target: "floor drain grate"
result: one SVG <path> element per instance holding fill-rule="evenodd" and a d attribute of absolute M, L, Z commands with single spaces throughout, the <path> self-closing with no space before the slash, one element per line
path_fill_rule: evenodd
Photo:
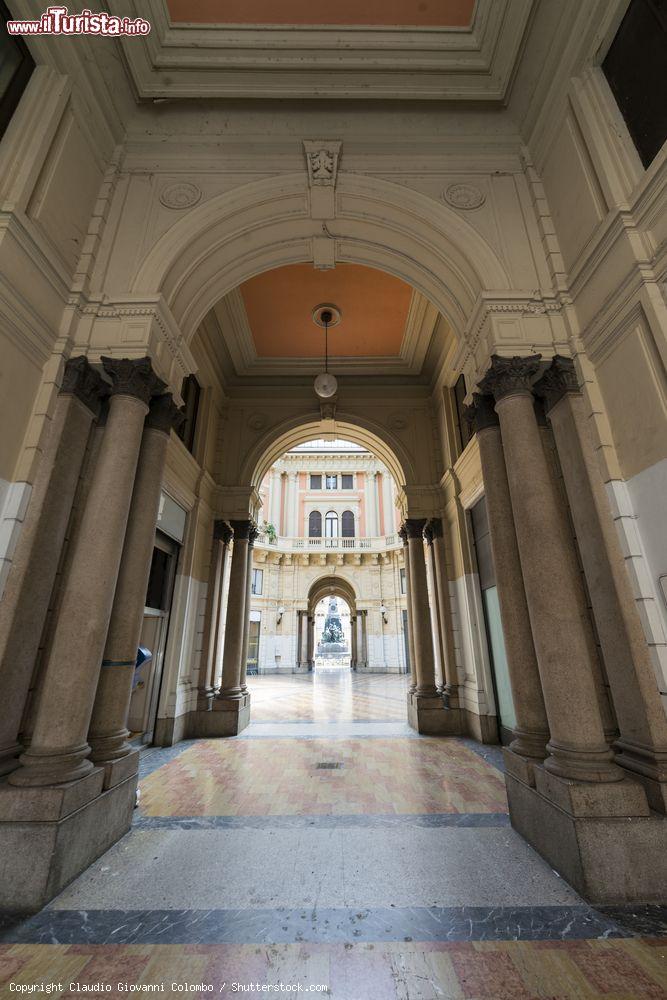
<path fill-rule="evenodd" d="M 320 762 L 316 764 L 316 769 L 329 770 L 341 769 L 344 765 L 340 762 Z"/>

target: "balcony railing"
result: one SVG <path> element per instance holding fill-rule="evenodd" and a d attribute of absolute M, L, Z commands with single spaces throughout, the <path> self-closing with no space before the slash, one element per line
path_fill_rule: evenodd
<path fill-rule="evenodd" d="M 271 541 L 267 534 L 261 533 L 256 540 L 256 544 L 287 551 L 381 551 L 402 545 L 400 537 L 395 533 L 381 536 L 363 537 L 278 537 Z"/>

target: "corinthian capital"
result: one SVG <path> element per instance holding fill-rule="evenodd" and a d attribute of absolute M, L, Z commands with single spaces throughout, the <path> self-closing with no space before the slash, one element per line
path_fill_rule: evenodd
<path fill-rule="evenodd" d="M 84 356 L 78 356 L 69 359 L 66 363 L 64 371 L 60 394 L 65 395 L 75 395 L 96 417 L 99 413 L 101 404 L 108 394 L 109 388 L 99 373 L 92 367 Z"/>
<path fill-rule="evenodd" d="M 491 365 L 479 386 L 483 393 L 491 393 L 496 401 L 515 393 L 531 394 L 533 379 L 538 370 L 541 357 L 540 353 L 527 357 L 516 356 L 510 357 L 504 357 L 494 354 L 491 359 Z"/>
<path fill-rule="evenodd" d="M 471 426 L 474 434 L 486 428 L 499 425 L 499 419 L 495 411 L 493 396 L 479 393 L 473 395 L 473 404 L 464 408 L 464 416 L 466 420 Z"/>
<path fill-rule="evenodd" d="M 152 396 L 162 393 L 166 386 L 164 382 L 154 373 L 151 362 L 148 357 L 137 359 L 101 357 L 104 370 L 112 379 L 111 395 L 128 395 L 139 399 L 148 405 Z"/>
<path fill-rule="evenodd" d="M 185 415 L 179 407 L 175 404 L 171 393 L 166 393 L 153 397 L 150 403 L 149 412 L 146 419 L 146 427 L 168 434 L 172 428 L 177 431 L 185 419 Z"/>
<path fill-rule="evenodd" d="M 564 356 L 557 355 L 553 357 L 549 367 L 535 384 L 534 389 L 535 393 L 543 399 L 546 413 L 567 393 L 579 393 L 580 391 L 573 360 Z"/>

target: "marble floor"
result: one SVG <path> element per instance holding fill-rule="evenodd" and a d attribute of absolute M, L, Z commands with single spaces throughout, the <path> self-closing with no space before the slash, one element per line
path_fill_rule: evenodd
<path fill-rule="evenodd" d="M 500 752 L 465 739 L 421 738 L 405 722 L 405 677 L 329 671 L 313 676 L 251 677 L 253 723 L 236 739 L 187 741 L 172 748 L 146 750 L 142 756 L 139 806 L 132 831 L 40 913 L 25 919 L 0 914 L 0 996 L 54 985 L 52 995 L 122 997 L 146 987 L 175 996 L 232 995 L 238 993 L 322 993 L 337 1000 L 463 998 L 470 1000 L 625 1000 L 667 997 L 667 906 L 590 908 L 509 826 Z"/>

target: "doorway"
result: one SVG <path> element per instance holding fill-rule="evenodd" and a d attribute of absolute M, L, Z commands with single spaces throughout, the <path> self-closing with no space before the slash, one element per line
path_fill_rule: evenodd
<path fill-rule="evenodd" d="M 139 645 L 153 654 L 143 664 L 136 675 L 131 699 L 128 725 L 129 731 L 145 745 L 153 742 L 162 677 L 176 570 L 180 546 L 173 540 L 158 530 L 155 539 L 145 603 L 143 623 Z"/>

